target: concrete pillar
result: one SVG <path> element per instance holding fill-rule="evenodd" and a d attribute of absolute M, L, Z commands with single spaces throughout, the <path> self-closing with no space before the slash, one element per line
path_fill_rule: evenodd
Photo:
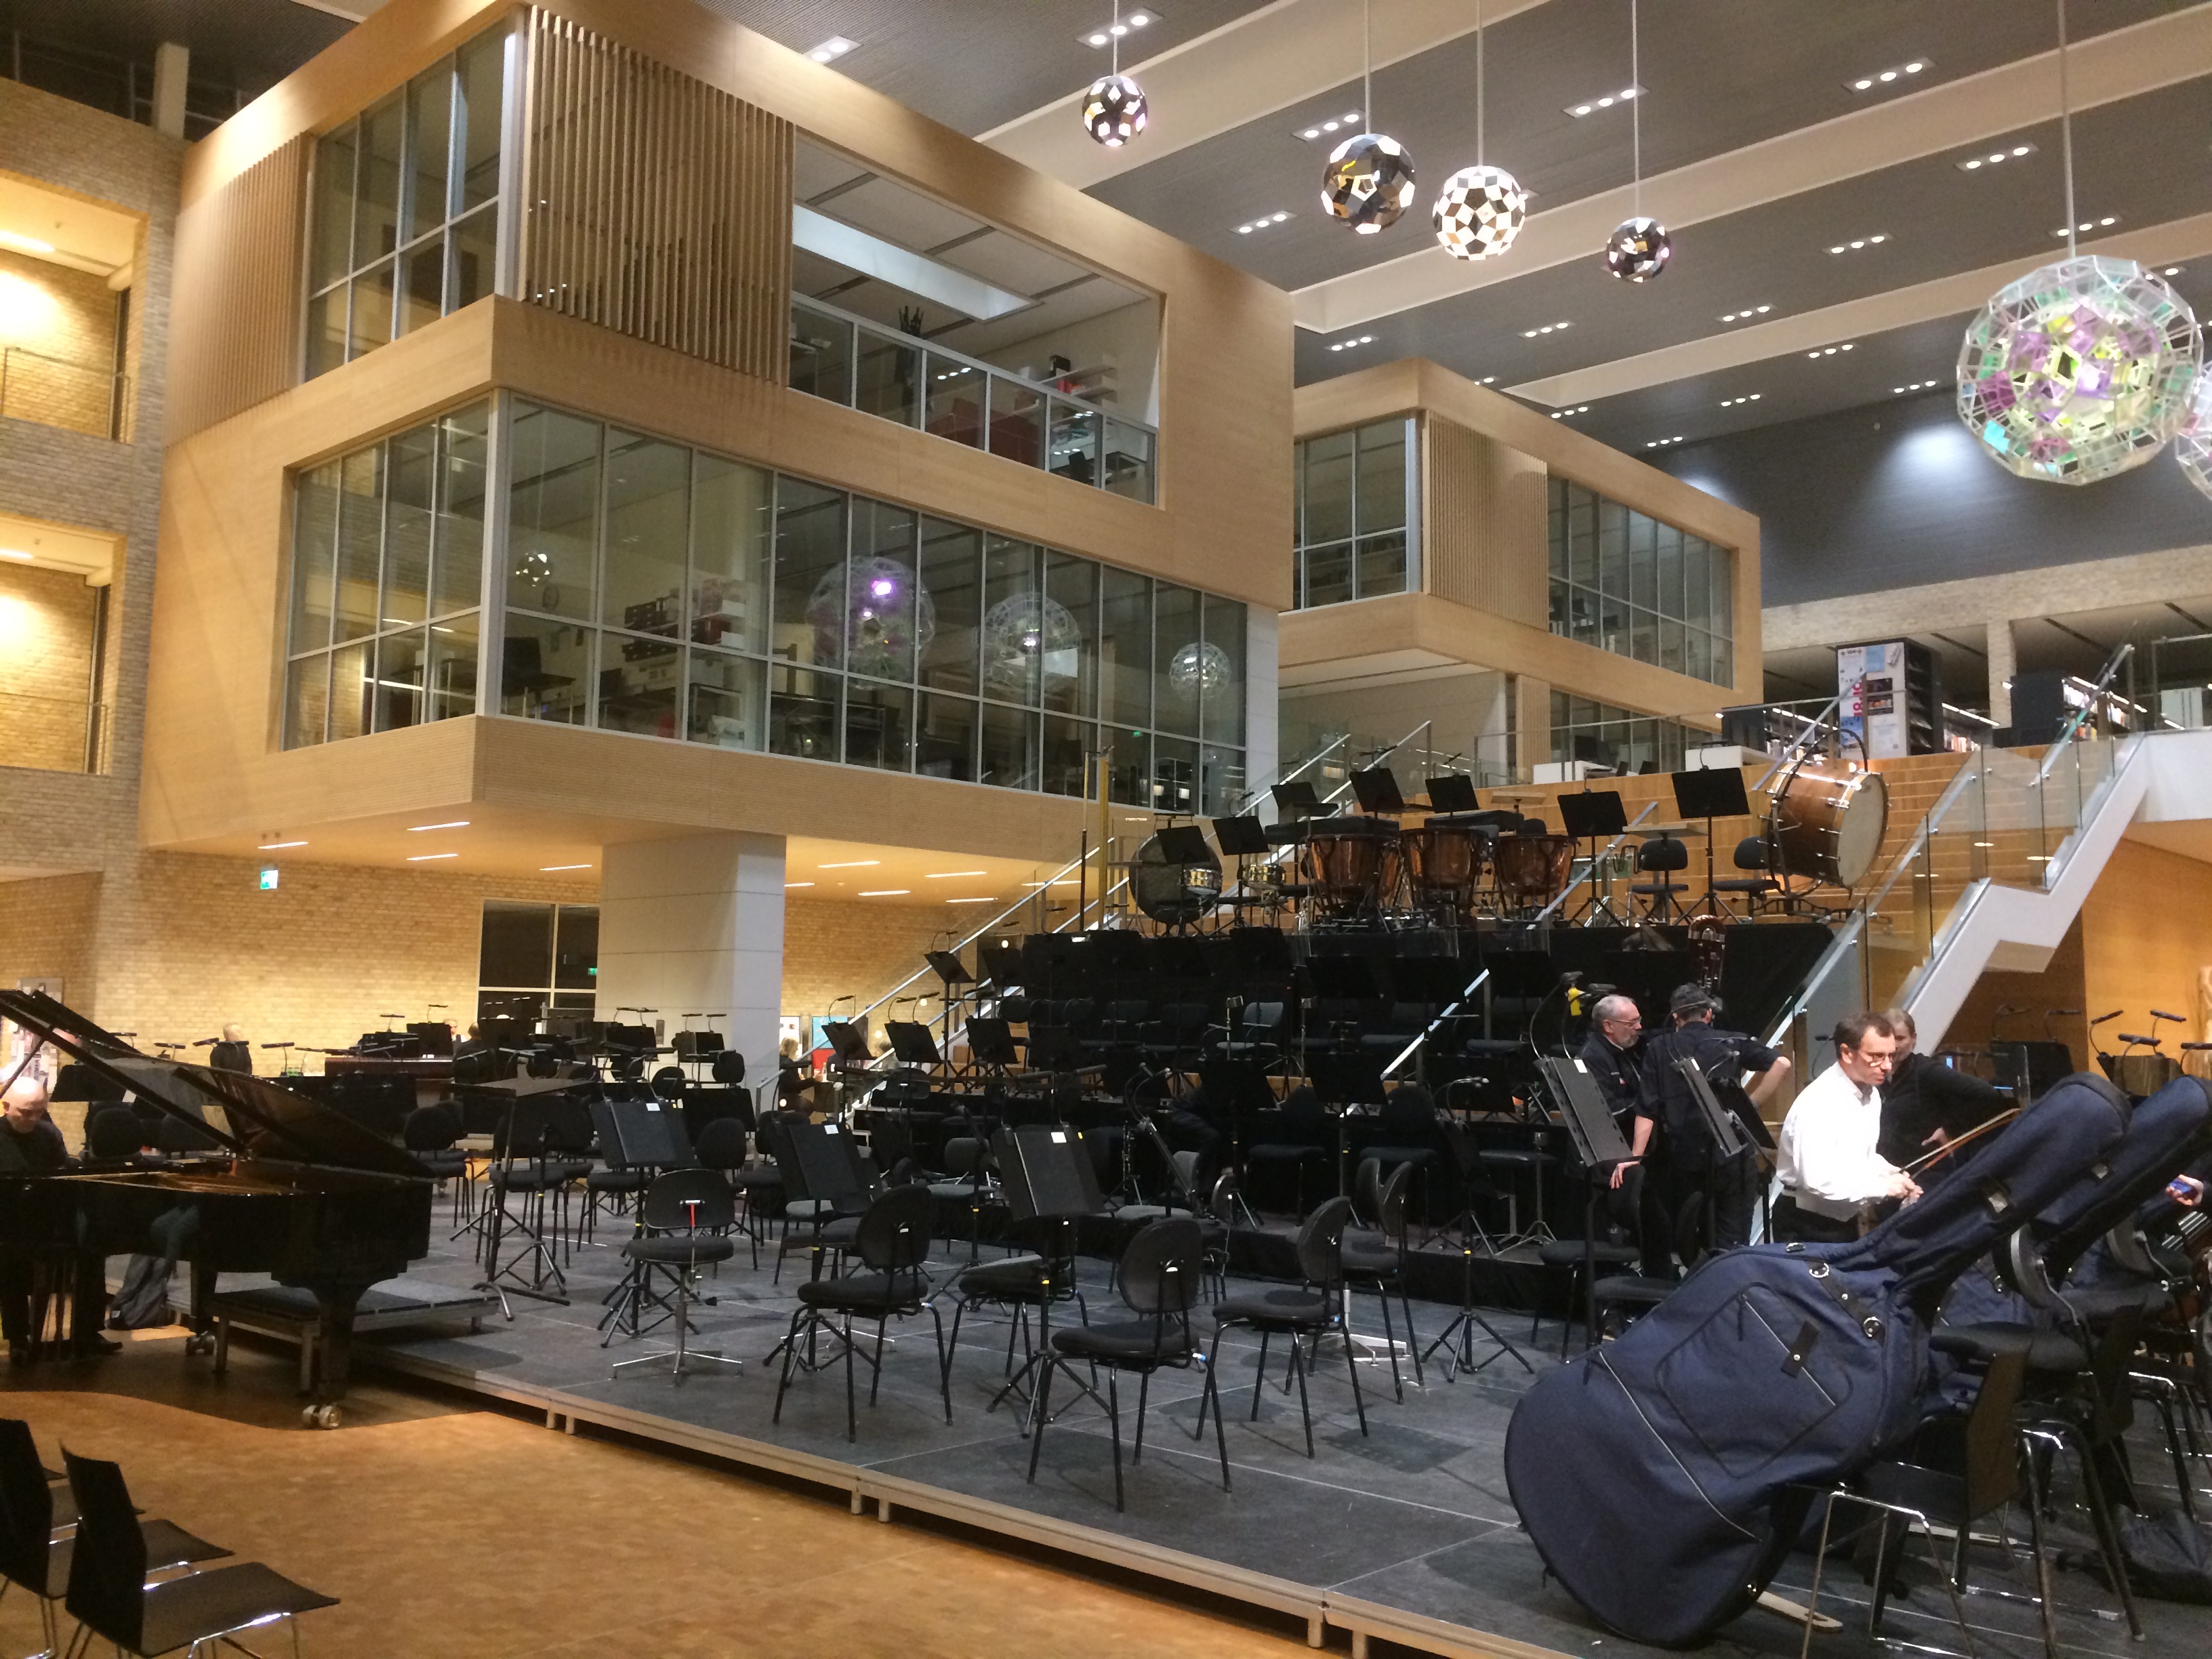
<path fill-rule="evenodd" d="M 1246 664 L 1246 788 L 1253 788 L 1274 779 L 1279 762 L 1279 617 L 1261 605 L 1248 606 Z"/>
<path fill-rule="evenodd" d="M 783 963 L 785 844 L 781 837 L 726 834 L 607 845 L 602 857 L 597 1018 L 612 1021 L 618 1007 L 653 1009 L 646 1018 L 669 1033 L 682 1028 L 686 1012 L 714 1013 L 726 1044 L 744 1055 L 749 1084 L 774 1077 Z"/>
<path fill-rule="evenodd" d="M 2010 683 L 2016 671 L 2015 642 L 2011 621 L 1997 620 L 1986 623 L 1986 640 L 1989 715 L 1999 728 L 2011 726 Z"/>
<path fill-rule="evenodd" d="M 155 57 L 152 106 L 153 125 L 159 131 L 173 137 L 184 138 L 190 53 L 187 47 L 173 42 L 163 42 L 157 46 Z"/>
<path fill-rule="evenodd" d="M 1525 675 L 1514 678 L 1512 696 L 1513 756 L 1516 781 L 1527 781 L 1533 775 L 1533 768 L 1552 760 L 1550 684 Z"/>

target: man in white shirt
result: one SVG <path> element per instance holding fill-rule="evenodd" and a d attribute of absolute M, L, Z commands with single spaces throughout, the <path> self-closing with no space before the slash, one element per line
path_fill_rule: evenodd
<path fill-rule="evenodd" d="M 1882 1158 L 1876 1149 L 1881 1125 L 1881 1085 L 1887 1079 L 1897 1048 L 1896 1035 L 1883 1014 L 1864 1012 L 1840 1020 L 1834 1032 L 1838 1062 L 1800 1092 L 1786 1116 L 1778 1141 L 1778 1172 L 1786 1191 L 1773 1216 L 1776 1237 L 1818 1243 L 1845 1242 L 1858 1236 L 1861 1212 L 1888 1198 L 1911 1202 L 1921 1194 L 1910 1175 Z"/>

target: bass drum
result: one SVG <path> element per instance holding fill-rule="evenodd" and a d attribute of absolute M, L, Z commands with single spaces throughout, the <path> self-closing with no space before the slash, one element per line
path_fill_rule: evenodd
<path fill-rule="evenodd" d="M 1848 769 L 1834 761 L 1804 760 L 1793 766 L 1773 798 L 1766 826 L 1775 872 L 1814 877 L 1843 887 L 1856 887 L 1871 872 L 1880 851 L 1887 828 L 1887 788 L 1881 775 L 1875 772 Z"/>
<path fill-rule="evenodd" d="M 1129 872 L 1132 894 L 1137 907 L 1151 920 L 1170 927 L 1195 923 L 1216 908 L 1222 890 L 1222 868 L 1210 849 L 1205 860 L 1178 861 L 1170 859 L 1155 836 L 1141 845 Z"/>

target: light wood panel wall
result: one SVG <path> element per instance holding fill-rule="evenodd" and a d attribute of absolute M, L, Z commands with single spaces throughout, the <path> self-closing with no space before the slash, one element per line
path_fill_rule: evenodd
<path fill-rule="evenodd" d="M 782 382 L 787 351 L 793 128 L 787 121 L 604 39 L 569 20 L 533 7 L 531 15 L 520 270 L 523 296 L 541 306 L 762 379 Z"/>
<path fill-rule="evenodd" d="M 1548 511 L 1546 469 L 1540 461 L 1438 416 L 1423 418 L 1423 566 L 1425 591 L 1534 626 L 1548 626 L 1547 559 Z"/>
<path fill-rule="evenodd" d="M 2212 965 L 2212 864 L 2123 838 L 2087 899 L 2081 918 L 2085 993 L 2092 1016 L 2118 1008 L 2126 1016 L 2100 1032 L 2115 1048 L 2114 1031 L 2148 1031 L 2148 1009 L 2155 1007 L 2183 1016 L 2185 1027 L 2164 1027 L 2168 1053 L 2176 1040 L 2205 1040 L 2208 1012 L 2200 1004 L 2199 976 Z"/>
<path fill-rule="evenodd" d="M 304 224 L 304 194 L 311 139 L 301 134 L 283 144 L 179 215 L 170 319 L 171 353 L 166 406 L 166 441 L 173 442 L 283 391 L 296 375 L 299 334 L 299 283 Z"/>

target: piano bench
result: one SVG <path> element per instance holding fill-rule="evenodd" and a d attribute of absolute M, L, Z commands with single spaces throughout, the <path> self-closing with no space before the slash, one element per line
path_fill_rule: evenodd
<path fill-rule="evenodd" d="M 298 1343 L 300 1350 L 299 1387 L 302 1393 L 313 1391 L 317 1381 L 321 1313 L 312 1291 L 240 1275 L 242 1281 L 235 1289 L 219 1290 L 208 1299 L 207 1310 L 215 1321 L 214 1375 L 226 1373 L 230 1330 L 234 1327 Z M 466 1317 L 472 1333 L 480 1329 L 482 1317 L 499 1307 L 497 1296 L 404 1276 L 373 1286 L 360 1299 L 353 1325 L 356 1334 Z"/>

